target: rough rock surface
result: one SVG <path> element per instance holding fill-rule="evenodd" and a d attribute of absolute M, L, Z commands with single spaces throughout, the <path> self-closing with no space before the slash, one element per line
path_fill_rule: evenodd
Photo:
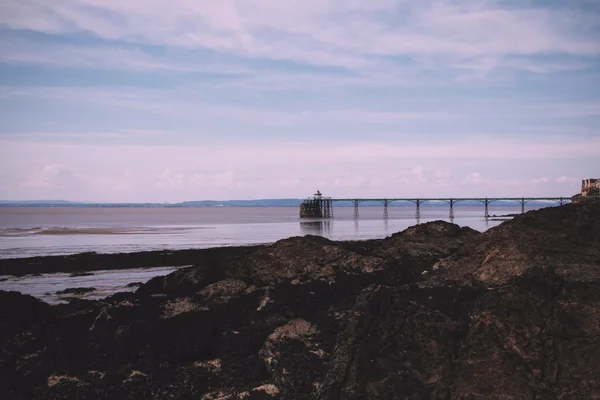
<path fill-rule="evenodd" d="M 268 246 L 207 253 L 191 267 L 151 280 L 133 293 L 120 293 L 101 301 L 72 300 L 68 305 L 50 306 L 29 296 L 0 291 L 0 397 L 14 399 L 370 399 L 600 399 L 600 242 L 600 204 L 564 206 L 526 213 L 483 233 L 438 221 L 413 227 L 385 239 L 362 242 L 334 242 L 318 237 L 290 238 Z"/>
<path fill-rule="evenodd" d="M 83 294 L 95 291 L 98 289 L 91 287 L 79 287 L 77 288 L 67 288 L 61 291 L 57 291 L 56 294 Z"/>
<path fill-rule="evenodd" d="M 471 278 L 483 283 L 500 284 L 515 276 L 520 276 L 532 266 L 549 266 L 560 276 L 567 280 L 590 282 L 600 279 L 600 255 L 598 249 L 600 238 L 600 210 L 597 204 L 549 208 L 536 213 L 531 212 L 517 216 L 512 220 L 482 234 L 470 241 L 452 256 L 437 264 L 435 268 L 445 269 L 448 276 L 452 278 Z"/>

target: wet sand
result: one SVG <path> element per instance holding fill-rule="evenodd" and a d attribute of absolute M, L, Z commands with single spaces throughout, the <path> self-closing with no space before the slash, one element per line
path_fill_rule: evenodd
<path fill-rule="evenodd" d="M 148 234 L 160 234 L 181 232 L 191 229 L 189 228 L 153 228 L 145 227 L 143 228 L 59 228 L 45 229 L 34 232 L 37 235 L 75 235 L 79 234 L 84 235 L 116 235 L 114 234 L 123 235 Z M 194 228 L 199 229 L 201 228 Z"/>

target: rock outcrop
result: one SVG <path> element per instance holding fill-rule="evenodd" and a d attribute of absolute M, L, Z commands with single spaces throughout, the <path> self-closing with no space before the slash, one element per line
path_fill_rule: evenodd
<path fill-rule="evenodd" d="M 66 305 L 51 306 L 19 293 L 0 292 L 0 396 L 12 399 L 277 399 L 588 399 L 600 397 L 600 290 L 600 204 L 581 204 L 529 212 L 484 233 L 438 221 L 413 227 L 385 239 L 362 242 L 336 242 L 313 236 L 286 239 L 269 246 L 259 246 L 197 259 L 194 266 L 145 283 L 134 293 L 120 293 L 100 301 L 75 300 Z"/>
<path fill-rule="evenodd" d="M 459 279 L 468 277 L 486 284 L 501 284 L 513 277 L 520 276 L 532 266 L 549 266 L 558 275 L 566 280 L 591 282 L 600 279 L 599 257 L 600 229 L 600 209 L 599 205 L 583 205 L 549 208 L 542 211 L 520 215 L 509 221 L 476 237 L 451 256 L 438 263 L 433 267 L 445 270 L 448 277 Z"/>

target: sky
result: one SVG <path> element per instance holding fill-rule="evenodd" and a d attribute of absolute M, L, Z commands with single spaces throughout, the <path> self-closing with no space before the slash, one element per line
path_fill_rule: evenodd
<path fill-rule="evenodd" d="M 194 0 L 0 0 L 0 200 L 63 200 L 113 202 L 176 202 L 190 200 L 306 197 L 318 190 L 332 197 L 364 197 L 571 196 L 580 190 L 582 178 L 600 177 L 600 3 L 596 0 L 222 0 L 216 1 Z"/>

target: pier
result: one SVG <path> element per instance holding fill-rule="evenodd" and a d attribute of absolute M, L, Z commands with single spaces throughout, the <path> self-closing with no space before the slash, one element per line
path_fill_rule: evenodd
<path fill-rule="evenodd" d="M 314 194 L 314 197 L 306 199 L 301 203 L 300 208 L 300 218 L 333 218 L 333 208 L 332 199 L 327 197 L 323 197 L 319 190 Z"/>
<path fill-rule="evenodd" d="M 388 219 L 388 207 L 391 203 L 398 202 L 409 202 L 415 204 L 415 210 L 416 218 L 420 218 L 422 204 L 428 202 L 447 203 L 449 206 L 449 217 L 454 219 L 454 205 L 459 202 L 466 201 L 474 201 L 482 203 L 485 218 L 489 218 L 489 204 L 496 202 L 515 202 L 521 205 L 521 213 L 525 213 L 525 206 L 528 202 L 537 201 L 550 201 L 562 206 L 573 201 L 571 197 L 494 197 L 478 198 L 474 197 L 462 198 L 338 198 L 324 197 L 318 190 L 314 197 L 305 199 L 300 206 L 300 218 L 333 218 L 333 204 L 337 202 L 343 202 L 352 204 L 354 208 L 354 218 L 359 219 L 359 204 L 365 202 L 380 202 L 383 207 L 383 218 Z M 577 200 L 585 200 L 588 198 L 580 198 Z"/>

